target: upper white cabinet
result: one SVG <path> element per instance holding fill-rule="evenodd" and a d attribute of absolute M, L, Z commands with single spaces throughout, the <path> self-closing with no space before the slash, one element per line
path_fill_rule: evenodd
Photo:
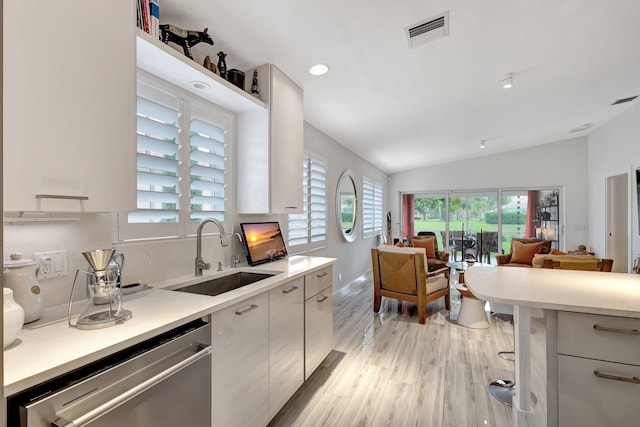
<path fill-rule="evenodd" d="M 267 103 L 268 110 L 238 115 L 237 186 L 237 213 L 299 213 L 303 211 L 302 167 L 303 153 L 303 91 L 273 64 L 267 64 L 257 68 L 258 72 L 262 99 Z M 246 72 L 249 84 L 253 70 Z"/>
<path fill-rule="evenodd" d="M 111 211 L 136 209 L 136 130 L 135 45 L 134 36 L 136 11 L 134 1 L 115 2 L 106 7 L 104 3 L 68 0 L 63 2 L 34 2 L 12 1 L 4 4 L 4 98 L 4 154 L 3 158 L 4 188 L 4 210 L 9 211 L 33 210 L 52 211 Z"/>

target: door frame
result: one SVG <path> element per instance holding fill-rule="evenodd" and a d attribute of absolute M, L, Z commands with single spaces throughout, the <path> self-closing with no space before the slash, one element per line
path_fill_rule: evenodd
<path fill-rule="evenodd" d="M 635 176 L 635 168 L 630 167 L 626 168 L 621 168 L 609 171 L 604 176 L 604 198 L 605 202 L 603 207 L 604 211 L 605 224 L 604 225 L 605 253 L 604 257 L 610 258 L 610 245 L 608 236 L 610 227 L 610 217 L 609 213 L 610 195 L 609 180 L 618 176 L 626 175 L 626 194 L 627 198 L 626 227 L 627 249 L 626 272 L 630 272 L 633 260 L 632 254 L 633 244 L 633 217 L 632 204 L 634 200 L 632 192 L 632 180 Z"/>

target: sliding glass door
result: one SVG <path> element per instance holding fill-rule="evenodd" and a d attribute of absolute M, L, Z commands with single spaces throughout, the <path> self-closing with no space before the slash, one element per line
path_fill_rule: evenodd
<path fill-rule="evenodd" d="M 427 232 L 433 232 L 438 240 L 438 248 L 450 252 L 450 261 L 475 260 L 490 264 L 495 264 L 495 255 L 503 253 L 510 253 L 512 238 L 535 238 L 551 240 L 553 248 L 560 248 L 560 232 L 559 189 L 530 190 L 460 191 L 453 191 L 434 193 L 404 193 L 401 198 L 401 212 L 402 216 L 401 235 L 406 241 L 412 236 Z"/>

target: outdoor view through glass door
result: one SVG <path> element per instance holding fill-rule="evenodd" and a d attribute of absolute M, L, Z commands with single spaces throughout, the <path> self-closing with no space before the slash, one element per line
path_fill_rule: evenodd
<path fill-rule="evenodd" d="M 449 252 L 449 261 L 472 260 L 495 265 L 495 254 L 510 253 L 512 238 L 535 238 L 552 240 L 552 248 L 559 249 L 560 237 L 559 191 L 555 189 L 544 190 L 504 190 L 473 192 L 456 191 L 437 193 L 406 193 L 402 195 L 402 213 L 401 236 L 407 243 L 411 236 L 432 232 L 436 235 L 439 249 Z"/>

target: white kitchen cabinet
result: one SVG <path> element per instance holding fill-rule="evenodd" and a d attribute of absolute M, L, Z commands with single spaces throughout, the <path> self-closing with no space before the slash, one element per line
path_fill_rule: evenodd
<path fill-rule="evenodd" d="M 640 379 L 640 342 L 636 333 L 640 328 L 640 319 L 636 319 L 578 313 L 558 312 L 558 344 L 557 348 L 558 384 L 558 426 L 636 426 L 640 417 Z"/>
<path fill-rule="evenodd" d="M 332 267 L 325 268 L 305 275 L 305 358 L 305 381 L 333 349 L 333 308 L 332 285 Z"/>
<path fill-rule="evenodd" d="M 270 385 L 269 392 L 270 403 L 269 418 L 272 419 L 304 382 L 304 278 L 300 277 L 269 291 L 269 359 L 270 363 L 269 380 Z"/>
<path fill-rule="evenodd" d="M 231 426 L 266 426 L 269 420 L 269 306 L 268 291 L 212 314 L 213 333 L 212 342 L 213 347 L 212 362 L 212 426 L 226 427 Z"/>
<path fill-rule="evenodd" d="M 136 140 L 135 5 L 133 1 L 116 2 L 106 7 L 104 3 L 70 0 L 62 2 L 33 2 L 11 1 L 4 5 L 4 67 L 4 210 L 9 211 L 104 211 L 131 210 L 136 208 Z M 65 196 L 61 199 L 39 196 Z"/>
<path fill-rule="evenodd" d="M 268 105 L 267 111 L 249 112 L 238 116 L 237 187 L 237 213 L 302 213 L 303 191 L 302 185 L 303 157 L 303 94 L 301 89 L 274 65 L 267 64 L 257 68 L 260 81 L 262 98 Z M 249 81 L 252 75 L 251 69 L 246 74 Z"/>

